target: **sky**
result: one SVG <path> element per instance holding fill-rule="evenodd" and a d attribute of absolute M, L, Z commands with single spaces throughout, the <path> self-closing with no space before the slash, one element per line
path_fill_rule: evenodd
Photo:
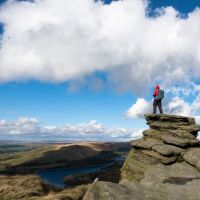
<path fill-rule="evenodd" d="M 152 93 L 155 85 L 159 84 L 165 92 L 163 103 L 164 112 L 170 114 L 177 114 L 195 117 L 198 123 L 200 119 L 200 43 L 199 39 L 200 29 L 200 0 L 125 0 L 115 1 L 107 0 L 103 1 L 87 0 L 35 0 L 30 1 L 0 0 L 0 140 L 53 141 L 86 140 L 125 141 L 140 137 L 143 130 L 148 128 L 144 119 L 144 114 L 152 111 Z"/>

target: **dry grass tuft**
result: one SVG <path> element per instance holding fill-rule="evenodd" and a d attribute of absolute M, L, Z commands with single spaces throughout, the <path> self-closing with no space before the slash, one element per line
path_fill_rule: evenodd
<path fill-rule="evenodd" d="M 88 186 L 86 185 L 79 186 L 74 188 L 66 189 L 59 189 L 54 187 L 47 184 L 42 183 L 39 177 L 32 175 L 24 175 L 22 176 L 0 176 L 0 199 L 3 200 L 81 200 L 87 190 Z"/>

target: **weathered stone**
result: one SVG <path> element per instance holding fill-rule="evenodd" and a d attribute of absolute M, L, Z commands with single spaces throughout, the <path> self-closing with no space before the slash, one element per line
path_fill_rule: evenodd
<path fill-rule="evenodd" d="M 165 142 L 163 143 L 171 144 L 182 147 L 186 147 L 193 146 L 199 144 L 199 140 L 197 139 L 191 139 L 185 138 L 175 137 L 168 135 L 164 135 L 160 138 Z"/>
<path fill-rule="evenodd" d="M 176 130 L 185 131 L 191 133 L 196 132 L 200 130 L 200 126 L 196 124 L 186 125 L 184 125 L 180 126 L 174 123 L 170 123 L 166 122 L 165 123 L 157 122 L 151 122 L 153 123 L 148 122 L 147 124 L 151 127 L 149 128 L 160 130 L 167 130 L 171 129 L 172 130 Z"/>
<path fill-rule="evenodd" d="M 186 131 L 175 129 L 177 130 L 167 130 L 166 133 L 168 134 L 177 137 L 175 136 L 180 137 L 194 139 L 197 137 L 198 133 L 198 131 L 190 133 Z"/>
<path fill-rule="evenodd" d="M 142 133 L 145 139 L 151 138 L 155 139 L 159 139 L 160 140 L 163 134 L 166 134 L 162 132 L 155 129 L 147 129 L 149 130 L 144 130 Z"/>
<path fill-rule="evenodd" d="M 82 200 L 179 200 L 177 199 L 186 200 L 199 200 L 200 198 L 199 188 L 200 182 L 200 178 L 198 175 L 199 173 L 193 169 L 188 165 L 180 164 L 176 164 L 168 167 L 161 165 L 154 166 L 147 171 L 143 180 L 139 182 L 135 182 L 131 181 L 123 180 L 118 184 L 100 181 L 97 181 L 92 184 L 87 192 Z"/>
<path fill-rule="evenodd" d="M 144 176 L 144 170 L 145 172 L 148 166 L 141 162 L 136 160 L 127 160 L 123 165 L 123 166 L 121 170 L 121 178 L 123 179 L 127 179 L 131 181 L 136 180 L 141 180 Z"/>
<path fill-rule="evenodd" d="M 188 123 L 192 124 L 196 122 L 195 121 L 194 118 L 188 117 L 177 115 L 160 114 L 159 114 L 146 114 L 144 115 L 147 121 L 158 121 L 167 122 L 165 121 L 170 122 L 179 122 Z"/>
<path fill-rule="evenodd" d="M 178 158 L 176 157 L 178 156 L 173 156 L 169 157 L 161 155 L 155 151 L 153 150 L 142 150 L 143 153 L 147 155 L 151 156 L 158 159 L 161 163 L 166 164 L 174 163 Z"/>
<path fill-rule="evenodd" d="M 106 182 L 98 181 L 93 184 L 92 184 L 90 188 L 85 195 L 83 199 L 84 200 L 162 200 L 167 200 L 167 194 L 164 192 L 160 193 L 160 191 L 153 188 L 149 188 L 140 184 L 141 183 L 126 181 L 125 180 L 126 184 L 117 184 Z M 174 200 L 176 199 L 171 199 Z"/>
<path fill-rule="evenodd" d="M 165 131 L 153 129 L 149 129 L 142 132 L 142 133 L 145 137 L 146 138 L 148 137 L 149 138 L 162 139 L 160 138 L 164 135 L 168 135 L 176 137 L 180 137 L 184 138 L 195 139 L 197 134 L 194 135 L 194 134 L 189 133 L 185 131 L 177 130 L 163 130 Z"/>
<path fill-rule="evenodd" d="M 184 151 L 184 150 L 178 147 L 177 147 L 170 145 L 162 144 L 158 144 L 160 145 L 156 145 L 151 148 L 160 154 L 166 156 L 174 155 L 178 155 L 182 152 Z"/>
<path fill-rule="evenodd" d="M 144 177 L 141 181 L 141 183 L 147 186 L 151 186 L 155 187 L 156 185 L 161 186 L 161 184 L 174 184 L 172 185 L 181 184 L 185 184 L 193 179 L 199 179 L 199 184 L 200 182 L 200 172 L 190 165 L 184 162 L 180 162 L 182 163 L 175 163 L 171 165 L 165 165 L 159 164 L 154 166 L 150 166 L 146 171 Z"/>
<path fill-rule="evenodd" d="M 168 130 L 175 130 L 184 131 L 195 135 L 196 136 L 198 131 L 200 130 L 200 126 L 197 124 L 195 122 L 194 118 L 186 117 L 182 116 L 172 115 L 162 114 L 164 115 L 146 114 L 145 117 L 147 121 L 147 124 L 153 129 L 165 131 Z"/>
<path fill-rule="evenodd" d="M 143 139 L 140 139 L 136 140 L 132 140 L 130 144 L 132 144 L 130 145 L 136 148 L 150 149 L 154 146 L 158 144 L 162 144 L 163 142 L 159 140 L 153 139 L 149 139 L 145 140 Z"/>
<path fill-rule="evenodd" d="M 121 169 L 121 177 L 122 179 L 135 180 L 140 180 L 143 178 L 144 174 L 144 173 L 150 165 L 154 165 L 159 163 L 159 160 L 150 156 L 143 154 L 141 151 L 137 150 L 131 149 Z"/>
<path fill-rule="evenodd" d="M 184 160 L 190 164 L 194 166 L 199 170 L 200 170 L 200 148 L 192 148 L 188 150 L 183 156 Z"/>
<path fill-rule="evenodd" d="M 166 172 L 165 167 L 167 166 L 163 166 L 164 171 L 163 169 L 159 171 L 157 170 L 163 167 L 159 166 L 154 168 L 154 170 L 149 170 L 149 172 L 153 172 L 147 177 L 150 178 L 143 181 L 143 179 L 139 184 L 135 183 L 134 182 L 135 185 L 139 185 L 144 186 L 144 190 L 149 191 L 149 189 L 152 189 L 152 193 L 150 192 L 144 192 L 143 194 L 147 200 L 149 196 L 151 200 L 157 199 L 162 200 L 197 200 L 200 198 L 200 193 L 198 192 L 199 188 L 200 181 L 199 177 L 194 175 L 188 176 L 184 176 L 184 174 L 187 173 L 187 168 L 185 169 L 185 173 L 177 176 L 178 171 L 179 167 L 177 165 L 176 176 L 168 176 L 169 172 Z M 125 180 L 120 183 L 120 184 L 125 186 L 128 190 L 132 190 L 133 185 L 129 182 Z M 154 191 L 158 191 L 157 196 L 153 196 L 155 195 Z M 145 196 L 146 193 L 147 196 Z"/>

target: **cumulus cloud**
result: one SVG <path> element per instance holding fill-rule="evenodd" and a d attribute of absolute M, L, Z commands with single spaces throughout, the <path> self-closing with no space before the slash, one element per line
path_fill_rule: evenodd
<path fill-rule="evenodd" d="M 195 117 L 198 123 L 200 120 L 200 84 L 195 83 L 191 81 L 188 81 L 187 83 L 175 85 L 172 87 L 165 88 L 165 96 L 162 102 L 164 113 L 181 115 Z M 126 111 L 125 116 L 131 118 L 143 118 L 145 113 L 151 113 L 153 110 L 153 99 L 149 100 L 147 100 L 143 98 L 138 98 L 134 104 Z"/>
<path fill-rule="evenodd" d="M 30 118 L 24 117 L 19 119 L 16 121 L 12 121 L 0 120 L 0 138 L 5 140 L 46 140 L 50 141 L 51 140 L 55 141 L 86 140 L 90 140 L 113 141 L 128 141 L 131 139 L 135 139 L 141 137 L 142 128 L 138 130 L 134 129 L 128 129 L 120 127 L 109 128 L 101 124 L 94 120 L 87 123 L 78 124 L 76 125 L 72 125 L 68 124 L 60 127 L 51 125 L 52 126 L 43 126 L 40 121 L 35 118 Z"/>
<path fill-rule="evenodd" d="M 154 82 L 159 81 L 166 85 L 172 84 L 177 81 L 199 78 L 200 74 L 200 43 L 199 39 L 200 25 L 200 12 L 199 8 L 188 14 L 188 17 L 183 19 L 178 11 L 171 7 L 163 8 L 157 11 L 156 17 L 149 17 L 148 12 L 148 1 L 132 0 L 114 1 L 108 5 L 104 5 L 101 1 L 89 0 L 52 0 L 20 1 L 11 0 L 0 6 L 0 22 L 4 24 L 4 31 L 0 41 L 0 78 L 1 82 L 5 82 L 13 80 L 36 79 L 36 80 L 56 82 L 69 81 L 81 78 L 87 75 L 100 71 L 107 73 L 110 84 L 116 89 L 123 91 L 130 90 L 136 92 L 141 92 L 143 88 L 147 88 Z M 97 80 L 95 88 L 101 87 L 101 81 Z"/>
<path fill-rule="evenodd" d="M 6 134 L 11 135 L 24 134 L 28 134 L 37 133 L 37 132 L 39 129 L 39 123 L 37 119 L 36 118 L 32 118 L 22 117 L 23 118 L 19 118 L 18 121 L 14 122 L 10 122 L 5 120 L 0 120 L 0 136 Z"/>
<path fill-rule="evenodd" d="M 196 121 L 196 123 L 200 124 L 200 117 L 199 113 L 200 105 L 200 96 L 198 96 L 190 103 L 186 102 L 183 98 L 181 98 L 178 96 L 172 98 L 167 101 L 165 101 L 163 106 L 164 108 L 164 113 L 168 114 L 172 114 L 185 116 L 194 117 Z M 140 98 L 136 100 L 136 101 L 128 110 L 125 114 L 126 117 L 131 118 L 137 119 L 138 118 L 144 118 L 144 114 L 151 113 L 152 113 L 153 105 L 153 99 L 152 101 L 148 101 L 142 98 Z M 190 94 L 195 91 L 192 90 L 188 93 Z M 198 137 L 200 140 L 200 133 Z M 182 94 L 182 90 L 180 90 L 181 92 Z"/>
<path fill-rule="evenodd" d="M 197 121 L 198 123 L 200 118 L 200 117 L 198 114 L 198 112 L 200 108 L 200 99 L 198 98 L 197 98 L 193 101 L 190 103 L 187 102 L 183 99 L 177 96 L 172 98 L 167 102 L 164 102 L 164 106 L 163 104 L 164 109 L 164 113 L 171 114 L 172 114 L 195 117 Z M 125 114 L 126 117 L 133 118 L 144 118 L 144 114 L 148 113 L 152 113 L 153 105 L 153 99 L 152 101 L 148 101 L 142 98 L 140 98 L 131 106 Z"/>
<path fill-rule="evenodd" d="M 142 98 L 138 98 L 140 99 L 137 99 L 136 103 L 133 104 L 128 110 L 125 114 L 126 117 L 139 118 L 143 118 L 145 113 L 150 113 L 152 111 L 152 107 L 151 103 Z"/>

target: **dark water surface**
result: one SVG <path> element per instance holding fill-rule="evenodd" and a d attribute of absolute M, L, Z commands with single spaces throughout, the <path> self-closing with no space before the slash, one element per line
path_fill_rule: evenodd
<path fill-rule="evenodd" d="M 113 165 L 113 163 L 107 163 L 109 164 L 104 164 L 92 166 L 82 167 L 67 168 L 57 169 L 52 169 L 42 170 L 38 171 L 36 175 L 40 176 L 40 178 L 44 181 L 49 183 L 58 187 L 66 187 L 66 186 L 63 179 L 65 176 L 78 174 L 80 173 L 84 173 L 95 172 L 100 170 L 106 167 Z"/>

